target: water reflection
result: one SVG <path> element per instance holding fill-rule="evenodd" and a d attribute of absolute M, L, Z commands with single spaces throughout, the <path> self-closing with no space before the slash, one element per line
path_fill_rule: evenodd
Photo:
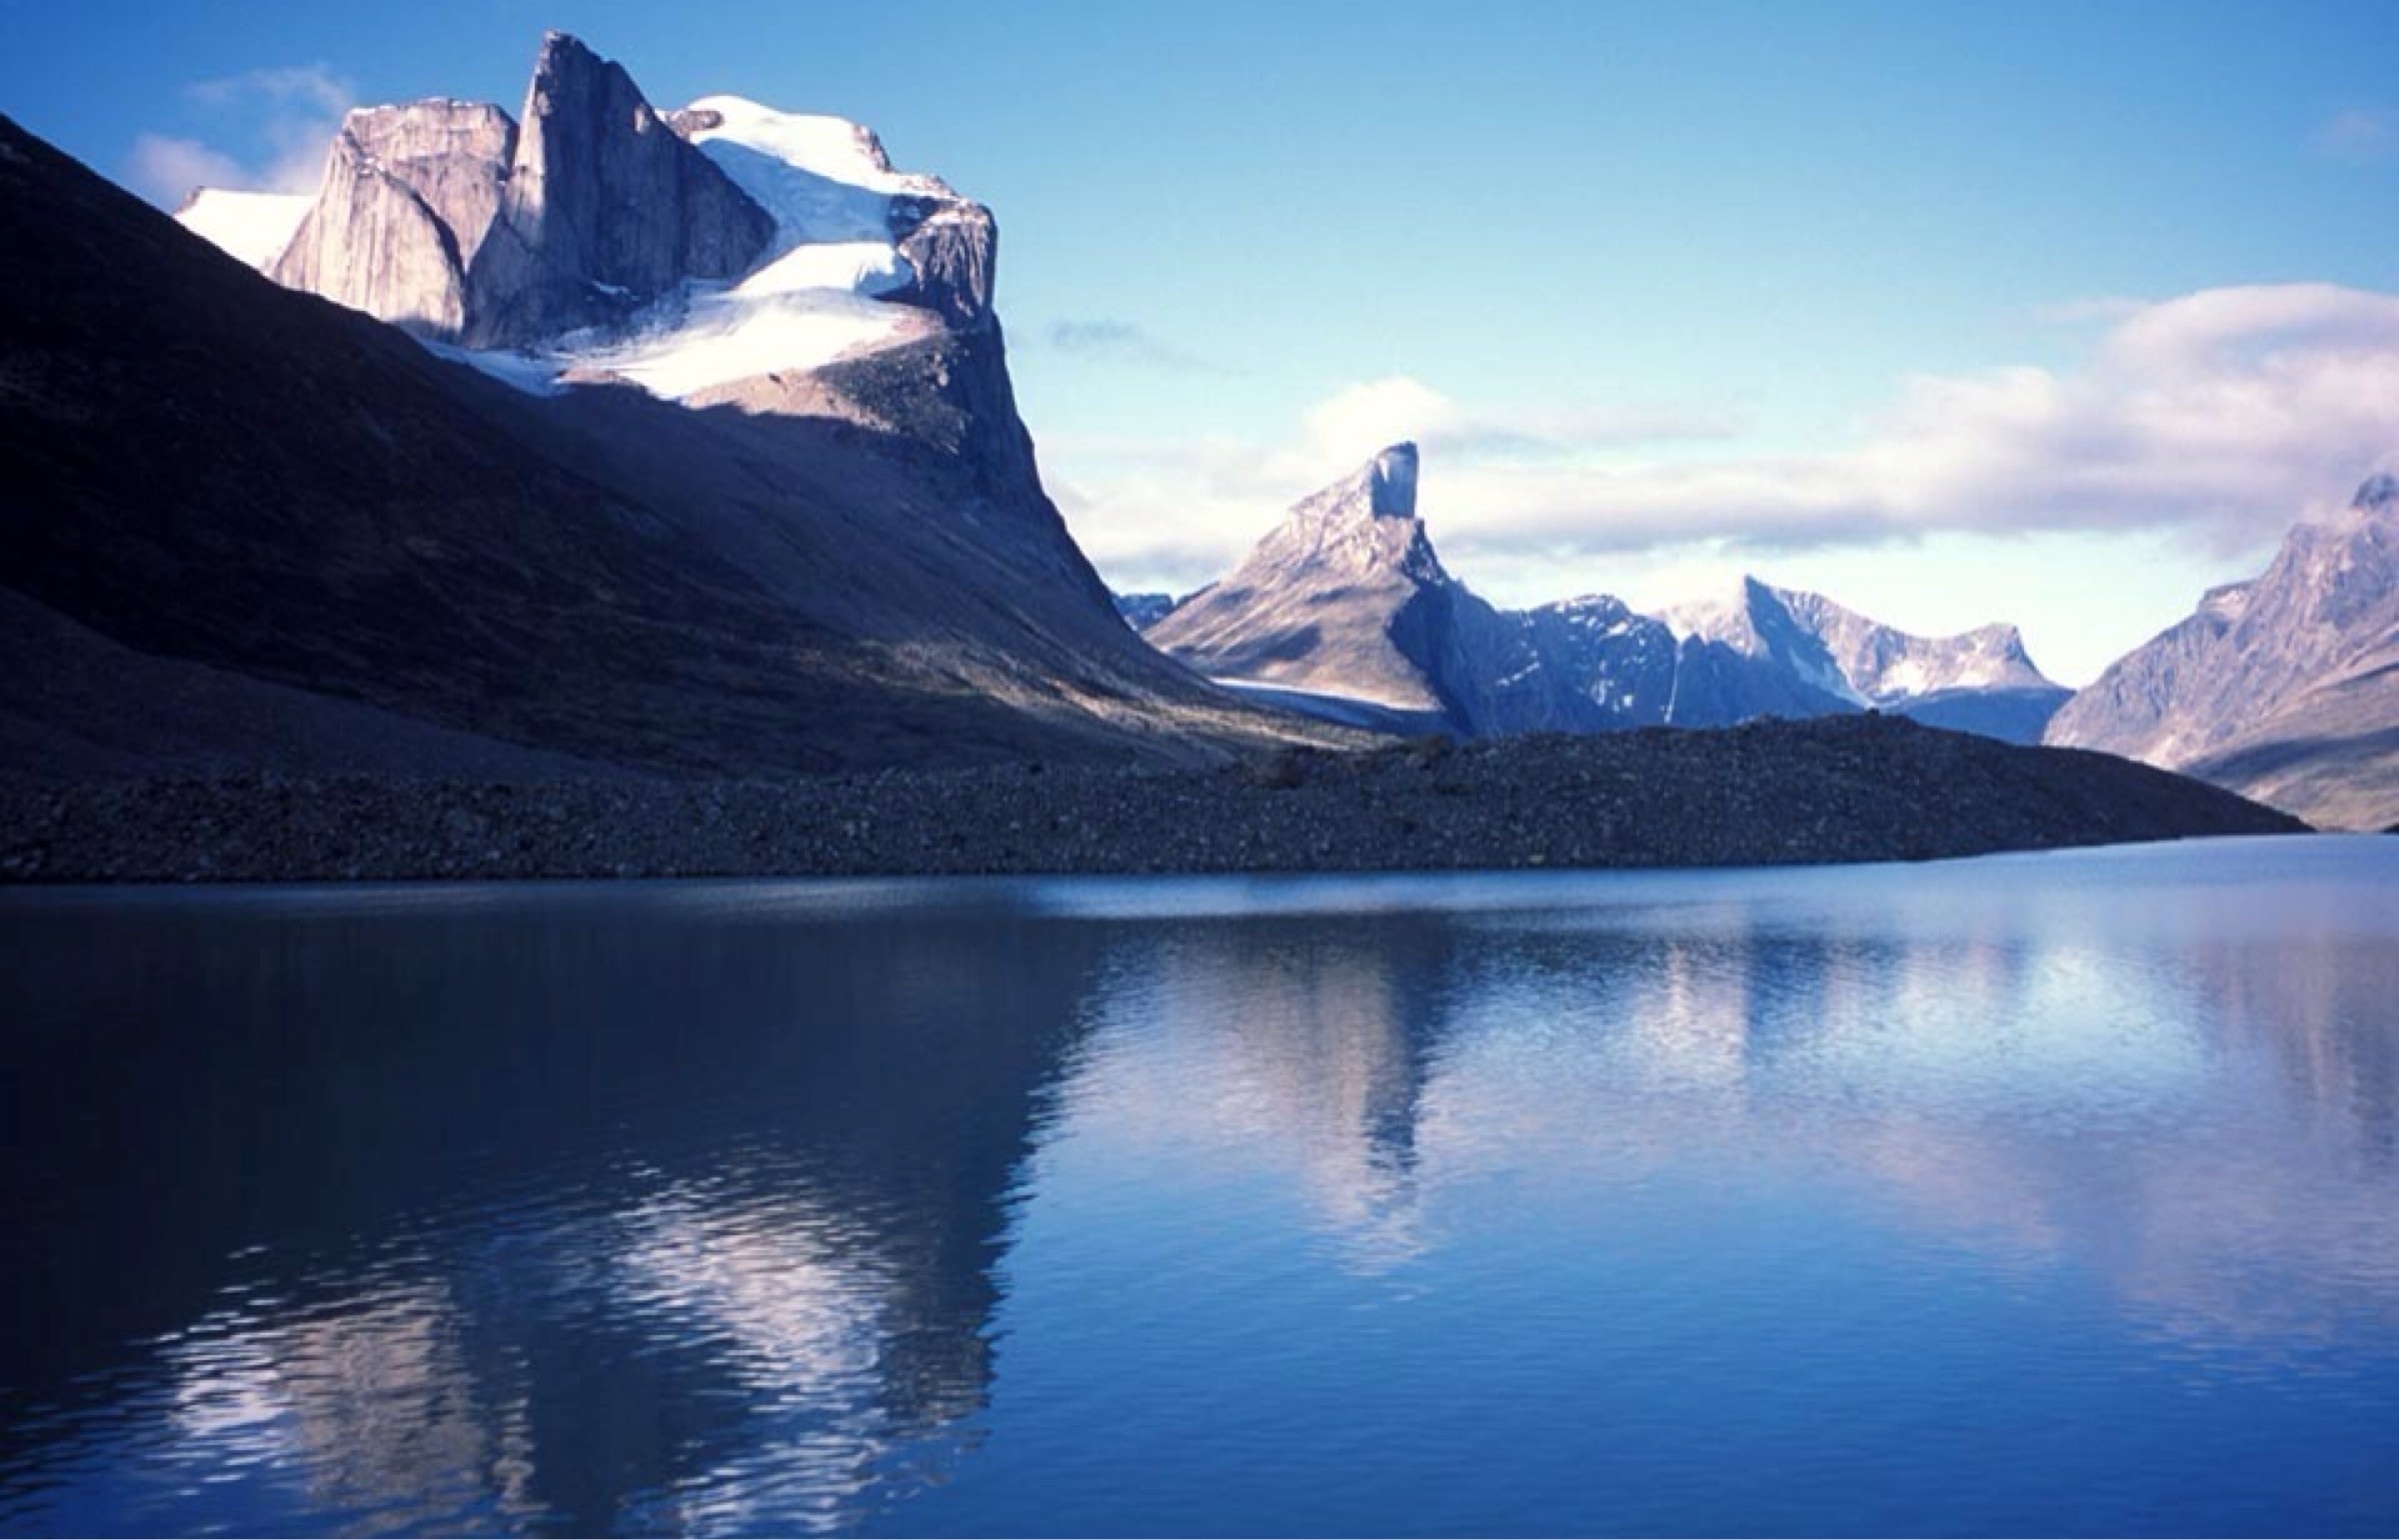
<path fill-rule="evenodd" d="M 2183 926 L 2162 937 L 2153 912 L 2126 935 L 2106 922 L 2111 893 L 2051 895 L 2029 867 L 1979 893 L 1937 873 L 1906 899 L 1824 877 L 1804 907 L 1723 880 L 1718 896 L 1659 908 L 1607 905 L 1453 915 L 1404 912 L 1314 921 L 1297 939 L 1279 922 L 1234 917 L 1185 927 L 1149 951 L 1097 1013 L 1107 1028 L 1073 1088 L 1076 1136 L 1284 1172 L 1323 1232 L 1369 1270 L 1413 1254 L 1488 1179 L 1537 1159 L 1544 1178 L 1628 1183 L 1674 1167 L 1769 1169 L 1855 1190 L 1913 1229 L 2018 1264 L 2072 1262 L 2106 1276 L 2128 1316 L 2211 1345 L 2322 1335 L 2359 1311 L 2399 1319 L 2399 1188 L 2391 1165 L 2399 1074 L 2399 913 L 2382 916 L 2392 933 L 2253 937 L 2247 893 L 2184 894 Z M 1933 904 L 1919 925 L 1898 911 L 1915 897 Z"/>
<path fill-rule="evenodd" d="M 795 927 L 705 909 L 628 912 L 604 902 L 357 909 L 329 899 L 277 911 L 232 902 L 148 905 L 104 920 L 117 945 L 90 945 L 88 909 L 16 914 L 6 931 L 9 1018 L 20 1025 L 11 1319 L 60 1327 L 6 1334 L 0 1511 L 12 1528 L 270 1528 L 294 1510 L 350 1530 L 840 1528 L 878 1491 L 939 1473 L 989 1389 L 993 1261 L 1042 1092 L 1076 1041 L 1092 946 L 997 917 Z"/>
<path fill-rule="evenodd" d="M 59 1530 L 676 1531 L 2052 1529 L 2387 1530 L 2399 1500 L 2381 1457 L 2399 1433 L 2399 917 L 2383 906 L 2399 845 L 2330 842 L 1880 871 L 1366 883 L 942 884 L 884 889 L 747 885 L 239 897 L 11 898 L 0 912 L 0 1000 L 15 1050 L 8 1333 L 0 1334 L 0 1527 Z M 1324 1484 L 1368 1460 L 1374 1484 Z"/>

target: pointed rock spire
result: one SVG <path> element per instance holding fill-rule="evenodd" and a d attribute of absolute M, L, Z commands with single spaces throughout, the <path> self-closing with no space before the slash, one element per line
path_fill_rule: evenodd
<path fill-rule="evenodd" d="M 1418 455 L 1412 443 L 1387 447 L 1344 478 L 1295 504 L 1225 581 L 1191 598 L 1145 634 L 1151 642 L 1209 675 L 1349 694 L 1399 711 L 1438 711 L 1442 703 L 1421 646 L 1428 615 L 1448 605 L 1452 587 L 1416 514 Z"/>
<path fill-rule="evenodd" d="M 1419 586 L 1449 581 L 1415 512 L 1419 454 L 1413 444 L 1402 442 L 1382 450 L 1351 475 L 1292 506 L 1283 523 L 1254 549 L 1242 570 L 1260 566 L 1288 576 L 1311 568 L 1346 575 L 1346 580 L 1379 575 Z"/>
<path fill-rule="evenodd" d="M 727 280 L 741 275 L 764 253 L 775 235 L 772 217 L 658 115 L 625 70 L 566 33 L 546 34 L 526 99 L 516 148 L 496 226 L 469 271 L 466 340 L 474 346 L 506 345 L 609 319 L 654 299 L 685 278 Z"/>

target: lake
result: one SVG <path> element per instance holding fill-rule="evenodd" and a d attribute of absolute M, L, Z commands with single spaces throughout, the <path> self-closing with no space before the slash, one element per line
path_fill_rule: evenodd
<path fill-rule="evenodd" d="M 1913 867 L 1367 878 L 703 882 L 0 892 L 0 1007 L 10 1058 L 8 1313 L 0 1348 L 0 1532 L 2387 1533 L 2399 1527 L 2399 839 L 2318 837 L 2011 856 Z"/>

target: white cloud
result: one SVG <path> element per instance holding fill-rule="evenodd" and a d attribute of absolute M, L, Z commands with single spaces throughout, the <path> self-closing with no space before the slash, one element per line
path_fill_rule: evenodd
<path fill-rule="evenodd" d="M 1850 445 L 1810 454 L 1741 454 L 1733 416 L 1666 409 L 1469 407 L 1412 378 L 1362 382 L 1316 404 L 1280 442 L 1044 440 L 1045 459 L 1075 491 L 1074 530 L 1105 573 L 1150 587 L 1187 588 L 1223 572 L 1289 503 L 1399 437 L 1424 446 L 1423 508 L 1450 566 L 1473 583 L 1479 562 L 1556 568 L 1560 594 L 1574 587 L 1573 567 L 1671 547 L 1707 546 L 1729 559 L 1868 547 L 1941 533 L 2170 532 L 2193 550 L 2250 553 L 2301 515 L 2340 503 L 2358 478 L 2399 448 L 2399 296 L 2314 284 L 2215 289 L 2160 302 L 2108 305 L 2112 320 L 2076 368 L 2015 367 L 1905 380 Z"/>
<path fill-rule="evenodd" d="M 2360 162 L 2378 162 L 2399 155 L 2399 110 L 2383 107 L 2358 107 L 2336 113 L 2319 126 L 2313 141 L 2319 152 L 2338 159 Z"/>
<path fill-rule="evenodd" d="M 246 169 L 230 157 L 192 139 L 145 133 L 137 136 L 127 162 L 128 181 L 134 191 L 171 210 L 198 188 L 248 186 Z"/>
<path fill-rule="evenodd" d="M 238 75 L 195 82 L 185 87 L 182 96 L 208 123 L 212 134 L 229 135 L 240 150 L 194 138 L 147 132 L 138 136 L 128 157 L 127 178 L 136 191 L 171 208 L 198 186 L 281 192 L 312 192 L 318 184 L 328 144 L 357 96 L 352 81 L 322 63 L 259 69 Z"/>

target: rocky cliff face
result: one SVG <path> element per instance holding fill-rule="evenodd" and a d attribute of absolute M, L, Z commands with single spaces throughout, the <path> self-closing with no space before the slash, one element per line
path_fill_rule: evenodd
<path fill-rule="evenodd" d="M 2328 826 L 2381 827 L 2399 816 L 2399 480 L 2377 475 L 2360 487 L 2347 511 L 2330 521 L 2297 525 L 2261 578 L 2211 591 L 2191 617 L 2119 660 L 2052 720 L 2047 743 L 2104 750 L 2200 775 Z"/>
<path fill-rule="evenodd" d="M 775 233 L 774 219 L 656 113 L 626 71 L 563 33 L 546 36 L 525 101 L 521 128 L 492 233 L 469 270 L 469 317 L 460 337 L 470 347 L 510 346 L 625 317 L 686 280 L 729 280 L 741 276 L 765 253 Z"/>
<path fill-rule="evenodd" d="M 656 112 L 624 69 L 562 33 L 545 38 L 519 123 L 497 107 L 440 100 L 353 112 L 331 149 L 319 194 L 289 216 L 256 198 L 202 190 L 178 218 L 276 278 L 449 345 L 506 382 L 545 393 L 590 383 L 633 384 L 664 398 L 794 416 L 835 418 L 870 432 L 897 434 L 971 462 L 995 505 L 1055 525 L 1015 404 L 994 300 L 999 234 L 992 213 L 932 176 L 897 172 L 873 132 L 843 120 L 787 113 L 730 96 L 710 96 L 674 112 Z"/>
<path fill-rule="evenodd" d="M 652 108 L 626 71 L 563 33 L 545 37 L 518 121 L 494 105 L 441 100 L 353 111 L 335 138 L 318 194 L 290 245 L 265 269 L 279 282 L 325 296 L 433 340 L 511 349 L 582 328 L 620 323 L 691 282 L 729 281 L 743 276 L 768 252 L 777 234 L 776 220 Z"/>
<path fill-rule="evenodd" d="M 330 150 L 319 192 L 290 244 L 267 272 L 286 287 L 308 290 L 435 340 L 462 336 L 468 322 L 468 276 L 501 209 L 517 137 L 516 124 L 495 106 L 432 100 L 406 106 L 366 108 L 349 113 Z"/>
<path fill-rule="evenodd" d="M 913 276 L 909 283 L 889 296 L 894 302 L 919 305 L 962 327 L 983 323 L 991 317 L 997 258 L 997 226 L 989 208 L 959 200 L 910 195 L 893 200 L 892 228 Z"/>

